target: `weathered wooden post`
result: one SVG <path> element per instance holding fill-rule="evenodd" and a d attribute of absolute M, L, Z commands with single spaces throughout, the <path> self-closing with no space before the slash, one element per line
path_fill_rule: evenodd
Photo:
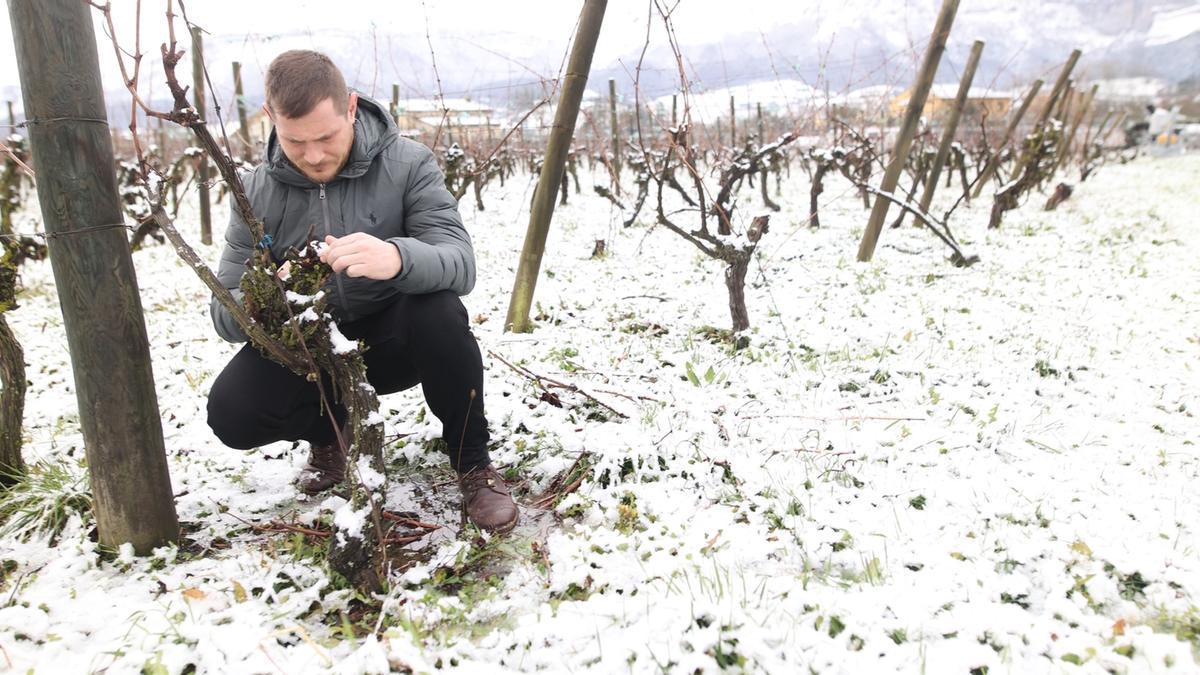
<path fill-rule="evenodd" d="M 928 213 L 940 174 L 951 149 L 961 115 L 969 96 L 969 92 L 985 42 L 976 40 L 973 45 L 961 79 L 955 100 L 945 127 L 941 141 L 922 194 L 919 205 L 920 212 Z"/>
<path fill-rule="evenodd" d="M 606 8 L 606 0 L 585 0 L 565 76 L 561 94 L 537 187 L 505 324 L 506 329 L 516 332 L 530 332 L 532 328 L 529 313 L 555 205 L 555 194 L 563 176 L 565 161 L 570 149 L 581 100 L 585 89 L 592 59 Z M 610 79 L 610 98 L 614 103 L 613 118 L 615 130 L 615 82 Z"/>
<path fill-rule="evenodd" d="M 197 177 L 200 217 L 200 228 L 201 242 L 206 245 L 212 245 L 211 206 L 210 202 L 209 187 L 210 174 L 207 154 L 201 154 L 198 160 Z M 206 119 L 206 100 L 202 37 L 200 27 L 193 26 L 191 30 L 192 48 L 194 106 L 201 119 Z"/>
<path fill-rule="evenodd" d="M 634 128 L 638 135 L 638 143 L 639 147 L 643 146 L 642 123 L 642 110 L 635 100 L 634 109 L 635 113 Z M 647 102 L 647 112 L 649 113 L 650 119 L 653 119 L 653 115 L 649 108 L 649 104 Z"/>
<path fill-rule="evenodd" d="M 1057 108 L 1053 115 L 1057 119 L 1062 120 L 1066 120 L 1068 116 L 1068 111 L 1076 93 L 1073 79 L 1069 79 L 1066 88 L 1059 98 Z"/>
<path fill-rule="evenodd" d="M 1098 85 L 1093 85 L 1087 94 L 1083 96 L 1083 100 L 1080 102 L 1069 131 L 1060 149 L 1052 174 L 1058 171 L 1062 166 L 1064 162 L 1069 155 L 1071 146 L 1084 116 L 1090 109 L 1095 96 L 1098 90 Z"/>
<path fill-rule="evenodd" d="M 1113 116 L 1113 111 L 1109 105 L 1108 109 L 1098 125 L 1096 125 L 1096 117 L 1099 111 L 1097 108 L 1093 108 L 1092 113 L 1088 116 L 1089 120 L 1085 127 L 1085 135 L 1081 152 L 1081 156 L 1086 156 L 1087 149 L 1091 146 L 1093 131 L 1099 133 L 1108 123 Z"/>
<path fill-rule="evenodd" d="M 671 122 L 672 128 L 676 127 L 677 123 L 677 94 L 672 94 L 672 107 Z"/>
<path fill-rule="evenodd" d="M 1065 139 L 1069 124 L 1071 119 L 1078 109 L 1082 101 L 1083 93 L 1075 89 L 1073 79 L 1060 99 L 1053 117 L 1060 122 L 1060 134 L 1059 143 L 1056 149 L 1056 154 L 1062 147 L 1062 143 Z"/>
<path fill-rule="evenodd" d="M 89 6 L 77 0 L 12 0 L 8 1 L 27 120 L 33 158 L 38 170 L 38 195 L 72 363 L 82 433 L 85 444 L 100 543 L 113 549 L 129 541 L 141 555 L 177 539 L 178 529 L 142 309 L 116 185 L 113 154 Z"/>
<path fill-rule="evenodd" d="M 1104 133 L 1097 133 L 1096 140 L 1098 142 L 1103 143 L 1105 138 L 1113 132 L 1115 131 L 1124 129 L 1123 125 L 1128 115 L 1128 111 L 1123 110 L 1118 115 L 1112 126 L 1106 129 L 1100 130 Z"/>
<path fill-rule="evenodd" d="M 155 127 L 155 131 L 157 142 L 159 149 L 160 157 L 164 159 L 169 156 L 167 145 L 167 135 L 163 121 L 161 118 L 155 118 L 156 122 Z"/>
<path fill-rule="evenodd" d="M 994 153 L 990 155 L 977 181 L 977 185 L 973 194 L 973 198 L 979 197 L 985 184 L 994 174 L 1000 163 L 1000 156 L 1004 148 L 1010 141 L 1019 124 L 1044 83 L 1042 79 L 1036 79 L 1016 113 L 1010 121 L 1003 136 Z"/>
<path fill-rule="evenodd" d="M 398 83 L 394 83 L 392 86 L 392 91 L 391 106 L 390 112 L 395 123 L 399 124 L 399 96 L 400 88 Z"/>
<path fill-rule="evenodd" d="M 612 139 L 612 162 L 615 174 L 619 178 L 621 167 L 621 159 L 619 129 L 618 121 L 615 79 L 609 78 L 608 83 L 610 102 L 610 119 Z"/>
<path fill-rule="evenodd" d="M 1081 49 L 1073 50 L 1059 75 L 1048 101 L 1043 109 L 1035 126 L 1036 129 L 1044 126 L 1050 117 L 1057 103 L 1069 85 L 1069 76 L 1081 55 Z"/>
<path fill-rule="evenodd" d="M 738 145 L 736 134 L 736 113 L 734 96 L 730 95 L 729 99 L 730 119 L 730 147 L 736 149 Z"/>
<path fill-rule="evenodd" d="M 1017 207 L 1022 194 L 1049 178 L 1048 171 L 1052 171 L 1058 146 L 1047 143 L 1048 121 L 1053 111 L 1057 109 L 1060 98 L 1067 92 L 1069 73 L 1082 53 L 1077 48 L 1072 53 L 1064 67 L 1032 133 L 1023 144 L 1023 150 L 1016 161 L 1007 183 L 995 192 L 988 229 L 995 229 L 1000 226 L 1004 213 Z M 1062 142 L 1061 127 L 1048 137 L 1057 144 Z"/>
<path fill-rule="evenodd" d="M 1066 93 L 1069 86 L 1069 76 L 1081 55 L 1081 50 L 1075 49 L 1071 53 L 1058 78 L 1047 102 L 1033 128 L 1035 133 L 1045 127 L 1061 98 Z M 1023 151 L 1018 157 L 1011 175 L 1014 178 L 1019 178 L 1036 152 L 1035 148 L 1025 147 Z"/>
<path fill-rule="evenodd" d="M 12 129 L 12 133 L 15 133 L 16 127 L 16 118 L 14 110 L 14 101 L 7 101 L 7 108 L 9 123 L 9 125 Z"/>
<path fill-rule="evenodd" d="M 243 147 L 242 156 L 245 161 L 252 161 L 254 153 L 248 126 L 240 62 L 234 61 L 232 65 L 235 91 L 235 99 L 239 123 L 239 130 L 237 135 Z"/>
<path fill-rule="evenodd" d="M 911 143 L 941 58 L 958 6 L 958 0 L 944 0 L 922 62 L 906 111 L 891 159 L 879 190 L 890 195 L 895 189 L 906 162 Z M 869 262 L 872 258 L 890 203 L 889 199 L 877 195 L 872 211 L 859 248 L 857 259 L 861 262 Z"/>
<path fill-rule="evenodd" d="M 762 168 L 759 175 L 761 196 L 765 205 L 775 211 L 781 210 L 779 206 L 770 200 L 768 192 L 768 169 L 770 162 L 769 160 L 762 163 Z M 756 102 L 758 147 L 760 147 L 766 144 L 764 132 L 764 125 L 761 102 Z"/>

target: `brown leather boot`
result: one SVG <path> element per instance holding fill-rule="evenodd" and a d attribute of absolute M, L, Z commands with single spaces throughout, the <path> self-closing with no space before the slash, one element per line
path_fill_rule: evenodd
<path fill-rule="evenodd" d="M 490 464 L 460 475 L 460 487 L 465 504 L 468 518 L 481 529 L 494 534 L 509 532 L 518 522 L 519 513 L 505 482 Z"/>
<path fill-rule="evenodd" d="M 297 479 L 297 488 L 306 495 L 314 495 L 327 490 L 339 484 L 344 480 L 346 467 L 346 457 L 336 440 L 329 444 L 311 446 L 308 463 Z"/>

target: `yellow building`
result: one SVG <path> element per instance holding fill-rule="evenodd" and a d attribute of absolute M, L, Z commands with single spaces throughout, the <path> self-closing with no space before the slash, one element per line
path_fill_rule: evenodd
<path fill-rule="evenodd" d="M 1012 93 L 972 87 L 969 91 L 963 114 L 968 118 L 979 117 L 986 112 L 988 119 L 993 120 L 1005 117 L 1012 107 Z M 953 106 L 958 90 L 958 83 L 934 84 L 926 100 L 922 113 L 925 118 L 932 119 L 946 115 Z M 911 88 L 890 99 L 889 112 L 892 117 L 899 117 L 903 115 L 911 98 Z"/>
<path fill-rule="evenodd" d="M 413 136 L 432 136 L 441 127 L 443 141 L 470 142 L 485 140 L 499 128 L 499 123 L 492 120 L 495 112 L 489 105 L 458 98 L 447 98 L 440 101 L 429 99 L 400 99 L 393 113 L 402 134 Z"/>

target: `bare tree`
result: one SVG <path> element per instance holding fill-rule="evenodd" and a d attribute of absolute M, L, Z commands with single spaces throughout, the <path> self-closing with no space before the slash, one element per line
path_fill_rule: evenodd
<path fill-rule="evenodd" d="M 754 216 L 740 234 L 735 234 L 734 219 L 737 192 L 747 177 L 761 172 L 770 157 L 799 137 L 795 131 L 786 133 L 773 143 L 756 146 L 752 143 L 736 151 L 721 168 L 715 199 L 698 167 L 697 154 L 689 139 L 691 126 L 690 93 L 682 57 L 671 18 L 671 11 L 659 0 L 654 0 L 654 6 L 665 28 L 670 46 L 674 54 L 682 89 L 683 111 L 679 126 L 667 128 L 669 148 L 657 171 L 650 176 L 656 185 L 656 221 L 693 245 L 707 256 L 724 262 L 732 331 L 736 333 L 747 329 L 750 324 L 745 298 L 745 279 L 750 263 L 762 237 L 768 231 L 769 215 Z M 691 178 L 692 196 L 696 206 L 685 211 L 698 213 L 699 227 L 688 228 L 677 223 L 664 205 L 664 189 L 668 184 L 671 168 L 677 162 Z M 717 232 L 713 233 L 709 225 L 710 217 L 716 219 Z M 650 156 L 650 151 L 642 146 L 643 156 Z M 637 68 L 640 75 L 641 60 Z"/>

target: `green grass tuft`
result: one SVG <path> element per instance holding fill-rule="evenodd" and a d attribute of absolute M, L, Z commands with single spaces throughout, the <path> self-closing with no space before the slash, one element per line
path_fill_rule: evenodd
<path fill-rule="evenodd" d="M 92 495 L 86 470 L 80 464 L 67 460 L 63 461 L 39 461 L 29 466 L 25 474 L 14 476 L 15 483 L 0 493 L 0 537 L 10 537 L 24 541 L 41 534 L 48 534 L 53 538 L 60 534 L 73 514 L 85 519 L 91 518 L 93 507 Z"/>

